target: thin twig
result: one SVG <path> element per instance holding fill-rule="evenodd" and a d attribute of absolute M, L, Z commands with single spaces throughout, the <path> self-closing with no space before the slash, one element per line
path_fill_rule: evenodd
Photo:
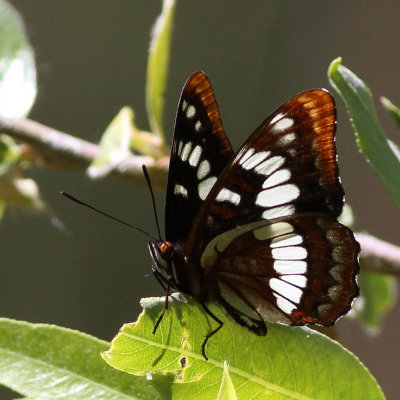
<path fill-rule="evenodd" d="M 362 269 L 372 272 L 400 277 L 400 247 L 384 241 L 366 233 L 357 233 L 356 238 L 359 242 L 361 246 L 360 263 Z"/>
<path fill-rule="evenodd" d="M 48 168 L 68 170 L 74 170 L 85 171 L 93 160 L 98 154 L 100 150 L 96 144 L 77 138 L 68 134 L 49 127 L 29 119 L 21 119 L 7 118 L 0 115 L 0 132 L 5 133 L 11 137 L 28 145 L 35 153 L 33 158 L 37 165 L 43 165 Z M 161 189 L 165 189 L 166 178 L 168 166 L 168 158 L 155 161 L 152 157 L 135 155 L 128 158 L 111 171 L 110 175 L 128 181 L 145 185 L 145 181 L 141 165 L 145 164 L 151 176 L 154 187 Z"/>

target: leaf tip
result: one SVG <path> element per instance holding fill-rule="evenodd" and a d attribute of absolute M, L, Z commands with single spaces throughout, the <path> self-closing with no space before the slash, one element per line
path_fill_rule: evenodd
<path fill-rule="evenodd" d="M 337 71 L 338 67 L 342 65 L 342 57 L 337 57 L 331 62 L 328 68 L 328 77 L 330 77 Z"/>

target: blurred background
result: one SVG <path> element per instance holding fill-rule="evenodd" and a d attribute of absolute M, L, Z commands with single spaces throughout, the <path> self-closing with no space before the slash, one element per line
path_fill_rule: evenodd
<path fill-rule="evenodd" d="M 195 70 L 205 70 L 213 84 L 225 128 L 236 149 L 263 119 L 280 104 L 297 92 L 316 87 L 329 87 L 326 73 L 329 63 L 338 56 L 343 57 L 343 62 L 367 82 L 376 96 L 385 95 L 396 104 L 400 105 L 400 89 L 398 78 L 400 67 L 400 2 L 380 2 L 376 0 L 322 2 L 314 0 L 233 2 L 226 0 L 178 1 L 175 18 L 169 79 L 166 100 L 165 126 L 170 140 L 180 90 L 188 75 Z M 0 224 L 1 242 L 0 316 L 35 322 L 52 323 L 86 332 L 110 341 L 124 322 L 135 321 L 140 311 L 139 300 L 143 297 L 164 295 L 151 273 L 146 238 L 138 233 L 77 206 L 59 195 L 59 190 L 65 190 L 105 211 L 134 224 L 152 233 L 156 231 L 147 189 L 110 179 L 91 181 L 83 173 L 37 169 L 29 172 L 39 182 L 43 196 L 52 211 L 68 228 L 69 234 L 62 233 L 52 225 L 48 216 L 9 208 Z M 12 0 L 13 4 L 23 16 L 36 56 L 38 71 L 39 95 L 29 118 L 96 143 L 109 122 L 125 104 L 134 108 L 138 127 L 148 129 L 143 96 L 150 29 L 161 8 L 160 1 L 134 0 L 34 1 Z M 338 111 L 337 142 L 341 175 L 347 198 L 355 214 L 355 230 L 369 232 L 383 239 L 399 244 L 399 212 L 382 185 L 356 149 L 353 132 L 341 101 L 336 95 Z M 361 359 L 377 379 L 389 399 L 397 398 L 400 357 L 398 338 L 400 329 L 399 306 L 385 318 L 381 335 L 370 337 L 355 322 L 346 319 L 339 322 L 341 336 L 345 345 Z M 398 131 L 376 100 L 379 114 L 390 137 L 399 143 Z M 164 193 L 156 193 L 158 210 L 163 215 Z M 4 391 L 4 399 L 15 398 L 10 392 Z"/>

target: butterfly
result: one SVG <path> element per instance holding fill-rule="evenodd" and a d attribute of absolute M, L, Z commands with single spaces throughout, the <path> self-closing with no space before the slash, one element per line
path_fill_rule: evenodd
<path fill-rule="evenodd" d="M 358 294 L 356 275 L 359 269 L 358 258 L 360 248 L 351 230 L 336 220 L 343 209 L 344 193 L 339 177 L 335 144 L 336 112 L 333 98 L 326 89 L 309 90 L 296 95 L 281 106 L 256 128 L 236 154 L 232 148 L 223 128 L 214 94 L 206 74 L 200 71 L 192 74 L 184 85 L 177 111 L 169 168 L 165 212 L 165 240 L 153 240 L 148 243 L 153 262 L 153 273 L 167 291 L 166 302 L 171 288 L 183 293 L 199 302 L 206 313 L 219 325 L 207 334 L 202 345 L 202 354 L 206 360 L 206 342 L 223 327 L 223 322 L 209 310 L 208 303 L 217 304 L 237 323 L 258 335 L 267 335 L 266 322 L 276 322 L 289 325 L 315 324 L 329 326 L 350 310 L 352 301 Z M 162 314 L 156 324 L 155 331 L 162 318 Z"/>

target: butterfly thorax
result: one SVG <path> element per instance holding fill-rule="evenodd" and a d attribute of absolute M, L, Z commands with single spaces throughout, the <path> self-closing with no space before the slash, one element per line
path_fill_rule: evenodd
<path fill-rule="evenodd" d="M 210 301 L 209 294 L 214 293 L 209 286 L 212 285 L 212 280 L 207 279 L 207 274 L 205 270 L 200 267 L 200 260 L 189 260 L 184 254 L 183 243 L 181 247 L 178 242 L 173 245 L 167 241 L 162 241 L 158 242 L 149 242 L 149 247 L 153 262 L 153 272 L 162 284 L 170 287 L 192 297 L 196 300 L 201 302 Z"/>

